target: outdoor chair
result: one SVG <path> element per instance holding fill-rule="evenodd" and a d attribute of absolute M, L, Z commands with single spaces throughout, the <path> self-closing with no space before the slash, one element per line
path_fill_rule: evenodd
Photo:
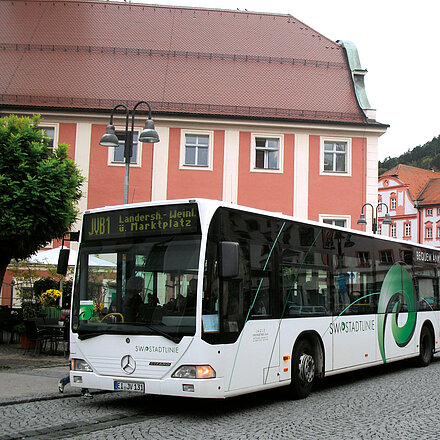
<path fill-rule="evenodd" d="M 63 354 L 65 357 L 68 350 L 69 344 L 69 326 L 65 324 L 63 328 L 51 329 L 50 336 L 51 351 L 54 353 L 57 353 L 59 344 L 62 344 L 63 350 Z"/>
<path fill-rule="evenodd" d="M 70 327 L 68 318 L 65 322 L 63 332 L 63 352 L 64 356 L 68 355 L 69 354 L 70 344 Z"/>
<path fill-rule="evenodd" d="M 9 309 L 7 308 L 3 308 L 1 309 L 0 310 L 0 340 L 2 344 L 3 342 L 3 335 L 4 331 L 8 331 L 9 329 L 9 324 L 11 313 Z"/>
<path fill-rule="evenodd" d="M 40 354 L 49 338 L 46 333 L 44 329 L 38 329 L 36 321 L 32 320 L 24 320 L 25 330 L 26 328 L 26 333 L 27 345 L 25 353 L 27 353 L 31 347 L 33 341 L 35 348 L 34 353 L 35 355 L 38 346 Z"/>

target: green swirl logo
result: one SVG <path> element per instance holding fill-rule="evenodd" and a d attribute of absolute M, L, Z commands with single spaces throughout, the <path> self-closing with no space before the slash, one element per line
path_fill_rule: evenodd
<path fill-rule="evenodd" d="M 385 334 L 387 317 L 391 312 L 391 326 L 393 338 L 399 347 L 403 347 L 407 345 L 411 339 L 415 330 L 417 314 L 416 311 L 416 295 L 411 276 L 404 266 L 399 263 L 395 263 L 387 273 L 383 282 L 379 298 L 378 311 L 378 339 L 381 356 L 384 363 L 386 363 L 385 344 Z M 408 316 L 404 325 L 400 327 L 398 324 L 398 318 L 401 307 L 405 302 L 408 308 L 403 311 L 408 312 Z"/>

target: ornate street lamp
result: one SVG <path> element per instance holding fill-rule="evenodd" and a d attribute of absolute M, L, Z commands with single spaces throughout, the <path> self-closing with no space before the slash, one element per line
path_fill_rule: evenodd
<path fill-rule="evenodd" d="M 148 118 L 145 123 L 145 127 L 140 134 L 138 140 L 140 142 L 156 143 L 159 142 L 159 136 L 154 127 L 154 123 L 151 117 L 151 105 L 146 101 L 140 101 L 135 104 L 134 108 L 130 111 L 127 105 L 123 104 L 119 104 L 114 107 L 111 112 L 110 121 L 105 133 L 102 137 L 99 143 L 102 146 L 115 148 L 119 146 L 119 140 L 116 134 L 115 128 L 113 124 L 113 118 L 114 112 L 117 108 L 124 107 L 126 114 L 124 150 L 125 166 L 124 195 L 123 203 L 128 204 L 129 178 L 129 172 L 130 162 L 133 150 L 133 138 L 136 108 L 141 104 L 146 104 L 148 107 Z M 129 121 L 130 115 L 132 118 L 131 130 L 129 130 Z"/>
<path fill-rule="evenodd" d="M 362 225 L 367 225 L 367 222 L 364 213 L 364 207 L 369 206 L 372 208 L 372 230 L 373 234 L 376 234 L 378 227 L 378 208 L 382 205 L 386 207 L 387 211 L 384 217 L 383 224 L 391 225 L 392 224 L 392 220 L 389 214 L 388 210 L 388 206 L 384 203 L 380 202 L 376 207 L 375 210 L 373 206 L 373 205 L 369 203 L 365 203 L 362 207 L 360 217 L 358 221 L 357 220 L 357 224 Z"/>

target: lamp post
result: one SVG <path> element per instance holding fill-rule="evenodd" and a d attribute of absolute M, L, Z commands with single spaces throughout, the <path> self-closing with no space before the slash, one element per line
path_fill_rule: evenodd
<path fill-rule="evenodd" d="M 136 108 L 141 104 L 146 104 L 148 107 L 148 118 L 145 123 L 145 127 L 140 134 L 138 140 L 140 142 L 156 143 L 159 142 L 159 136 L 154 127 L 154 123 L 151 117 L 151 105 L 146 101 L 138 101 L 135 105 L 131 112 L 126 104 L 119 104 L 114 107 L 111 112 L 110 121 L 105 133 L 101 138 L 99 145 L 106 147 L 119 147 L 119 141 L 113 123 L 114 110 L 121 107 L 125 109 L 125 134 L 124 149 L 125 167 L 124 194 L 123 203 L 128 204 L 129 178 L 129 172 L 130 162 L 133 150 L 133 137 Z M 129 130 L 129 121 L 130 115 L 132 119 L 131 130 Z"/>
<path fill-rule="evenodd" d="M 386 207 L 387 211 L 384 218 L 383 223 L 384 224 L 390 225 L 392 224 L 392 220 L 389 214 L 388 210 L 388 206 L 384 203 L 380 202 L 378 204 L 375 209 L 374 209 L 373 205 L 369 203 L 365 203 L 362 207 L 360 217 L 358 221 L 357 220 L 357 224 L 362 225 L 366 225 L 367 223 L 364 213 L 364 207 L 369 206 L 372 208 L 372 230 L 373 234 L 376 234 L 378 227 L 378 208 L 382 205 Z"/>

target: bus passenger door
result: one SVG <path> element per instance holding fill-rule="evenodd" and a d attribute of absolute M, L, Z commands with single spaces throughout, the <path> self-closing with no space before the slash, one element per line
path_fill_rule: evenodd
<path fill-rule="evenodd" d="M 228 380 L 228 391 L 250 388 L 259 387 L 279 381 L 279 344 L 278 321 L 272 320 L 249 320 L 243 331 L 242 336 L 236 343 L 233 351 L 234 355 L 231 374 Z"/>
<path fill-rule="evenodd" d="M 261 387 L 279 380 L 279 334 L 278 330 L 279 320 L 273 318 L 273 302 L 270 296 L 270 277 L 265 274 L 259 274 L 259 277 L 252 278 L 250 290 L 253 294 L 246 298 L 242 293 L 242 289 L 231 280 L 223 283 L 223 303 L 224 317 L 228 319 L 223 325 L 225 331 L 239 331 L 243 324 L 244 326 L 232 348 L 231 372 L 227 381 L 227 391 L 249 388 Z"/>

